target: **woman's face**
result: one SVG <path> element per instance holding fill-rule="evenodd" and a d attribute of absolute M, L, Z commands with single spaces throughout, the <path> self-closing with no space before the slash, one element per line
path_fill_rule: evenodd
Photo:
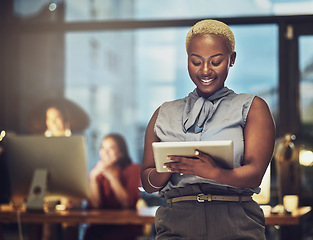
<path fill-rule="evenodd" d="M 235 62 L 236 53 L 231 54 L 227 48 L 225 42 L 225 40 L 220 37 L 212 35 L 200 35 L 192 38 L 188 49 L 188 69 L 190 77 L 195 84 L 197 88 L 197 93 L 202 97 L 206 98 L 212 95 L 217 91 L 224 87 L 224 83 L 226 79 L 228 74 L 229 68 Z"/>
<path fill-rule="evenodd" d="M 110 138 L 105 138 L 102 142 L 99 153 L 102 162 L 103 161 L 106 165 L 110 166 L 114 164 L 121 156 L 121 154 L 117 144 L 113 139 L 109 137 Z"/>
<path fill-rule="evenodd" d="M 47 109 L 46 114 L 46 123 L 47 129 L 51 132 L 52 136 L 61 136 L 65 134 L 65 125 L 62 114 L 61 113 L 59 110 L 53 107 L 51 107 Z"/>

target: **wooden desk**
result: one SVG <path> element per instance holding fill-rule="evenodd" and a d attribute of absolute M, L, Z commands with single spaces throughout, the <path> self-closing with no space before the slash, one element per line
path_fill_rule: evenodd
<path fill-rule="evenodd" d="M 152 207 L 150 208 L 145 208 L 139 211 L 133 210 L 78 210 L 60 211 L 44 213 L 29 212 L 21 211 L 20 214 L 21 223 L 62 223 L 77 224 L 81 223 L 100 224 L 133 224 L 137 225 L 154 224 L 154 217 L 157 207 Z M 300 225 L 300 218 L 311 211 L 311 207 L 301 207 L 291 215 L 277 215 L 275 214 L 265 215 L 265 224 L 268 225 Z M 17 211 L 11 208 L 0 208 L 0 223 L 17 223 Z"/>
<path fill-rule="evenodd" d="M 311 211 L 311 207 L 301 207 L 295 211 L 290 215 L 282 214 L 284 215 L 275 214 L 265 215 L 265 224 L 268 226 L 272 225 L 276 225 L 279 226 L 279 231 L 280 239 L 285 240 L 297 240 L 302 239 L 302 235 L 303 235 L 301 227 L 301 222 L 303 222 L 303 219 L 304 215 L 305 215 Z"/>
<path fill-rule="evenodd" d="M 156 207 L 154 208 L 146 208 L 139 211 L 133 210 L 81 210 L 59 211 L 43 213 L 35 212 L 18 211 L 9 207 L 0 208 L 0 240 L 4 239 L 2 225 L 6 223 L 13 224 L 20 222 L 24 224 L 28 224 L 29 226 L 27 235 L 28 239 L 37 240 L 42 239 L 42 228 L 44 224 L 62 223 L 63 226 L 72 226 L 70 234 L 67 230 L 63 229 L 64 239 L 77 239 L 78 230 L 77 226 L 84 223 L 89 224 L 107 224 L 130 225 L 139 225 L 154 224 Z"/>
<path fill-rule="evenodd" d="M 311 211 L 311 207 L 302 207 L 292 213 L 292 215 L 281 215 L 275 214 L 265 215 L 265 224 L 268 225 L 278 225 L 282 226 L 291 225 L 299 225 L 300 223 L 301 217 L 310 212 Z"/>
<path fill-rule="evenodd" d="M 133 210 L 102 210 L 98 209 L 90 210 L 80 210 L 58 211 L 45 213 L 33 212 L 27 212 L 23 211 L 19 212 L 13 209 L 0 210 L 0 223 L 18 223 L 18 215 L 22 223 L 57 223 L 78 224 L 82 223 L 95 224 L 130 224 L 137 225 L 154 224 L 154 215 L 156 208 L 147 208 L 139 211 Z"/>
<path fill-rule="evenodd" d="M 0 223 L 17 223 L 18 218 L 18 214 L 22 223 L 34 224 L 51 223 L 80 224 L 84 223 L 91 224 L 130 224 L 137 225 L 154 224 L 154 217 L 157 207 L 153 207 L 151 208 L 145 208 L 139 211 L 133 210 L 80 210 L 60 211 L 44 213 L 38 213 L 21 211 L 20 213 L 11 208 L 0 208 Z M 286 228 L 287 230 L 282 235 L 282 239 L 299 239 L 297 233 L 293 228 L 299 228 L 301 219 L 300 218 L 311 211 L 311 207 L 301 207 L 291 215 L 274 215 L 276 214 L 265 215 L 265 222 L 267 226 L 272 225 L 278 225 Z M 291 227 L 292 234 L 288 231 Z"/>

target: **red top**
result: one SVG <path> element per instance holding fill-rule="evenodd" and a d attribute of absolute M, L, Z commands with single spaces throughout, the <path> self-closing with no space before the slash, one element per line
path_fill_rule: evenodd
<path fill-rule="evenodd" d="M 119 178 L 127 193 L 129 198 L 130 208 L 135 208 L 137 201 L 139 198 L 139 191 L 138 187 L 140 186 L 140 165 L 133 163 L 122 169 L 119 173 Z M 96 179 L 98 184 L 101 198 L 102 202 L 101 203 L 100 208 L 111 209 L 118 209 L 123 208 L 121 204 L 117 199 L 110 185 L 110 183 L 101 173 Z"/>

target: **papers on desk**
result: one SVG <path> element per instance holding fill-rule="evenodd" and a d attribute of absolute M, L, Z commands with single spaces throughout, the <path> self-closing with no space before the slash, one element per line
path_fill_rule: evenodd
<path fill-rule="evenodd" d="M 154 217 L 157 210 L 159 206 L 155 206 L 151 207 L 144 207 L 137 210 L 137 212 L 138 212 L 140 216 L 152 216 Z"/>
<path fill-rule="evenodd" d="M 272 208 L 270 205 L 260 205 L 261 209 L 262 209 L 265 216 L 269 216 L 271 214 Z"/>

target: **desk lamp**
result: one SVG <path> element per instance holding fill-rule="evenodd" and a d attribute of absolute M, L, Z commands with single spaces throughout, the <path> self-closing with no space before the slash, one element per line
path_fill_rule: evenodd
<path fill-rule="evenodd" d="M 282 138 L 277 139 L 275 145 L 274 156 L 276 169 L 278 190 L 278 204 L 283 204 L 283 197 L 286 195 L 299 195 L 300 191 L 300 183 L 299 160 L 299 149 L 298 145 L 295 140 L 296 140 L 296 136 L 291 134 L 287 134 Z"/>
<path fill-rule="evenodd" d="M 284 137 L 276 140 L 274 154 L 277 178 L 278 190 L 278 203 L 283 205 L 283 197 L 286 195 L 296 195 L 303 198 L 313 198 L 313 189 L 311 186 L 311 178 L 313 162 L 313 149 L 312 140 L 307 140 L 303 137 L 296 139 L 296 136 L 291 134 L 286 134 Z"/>

